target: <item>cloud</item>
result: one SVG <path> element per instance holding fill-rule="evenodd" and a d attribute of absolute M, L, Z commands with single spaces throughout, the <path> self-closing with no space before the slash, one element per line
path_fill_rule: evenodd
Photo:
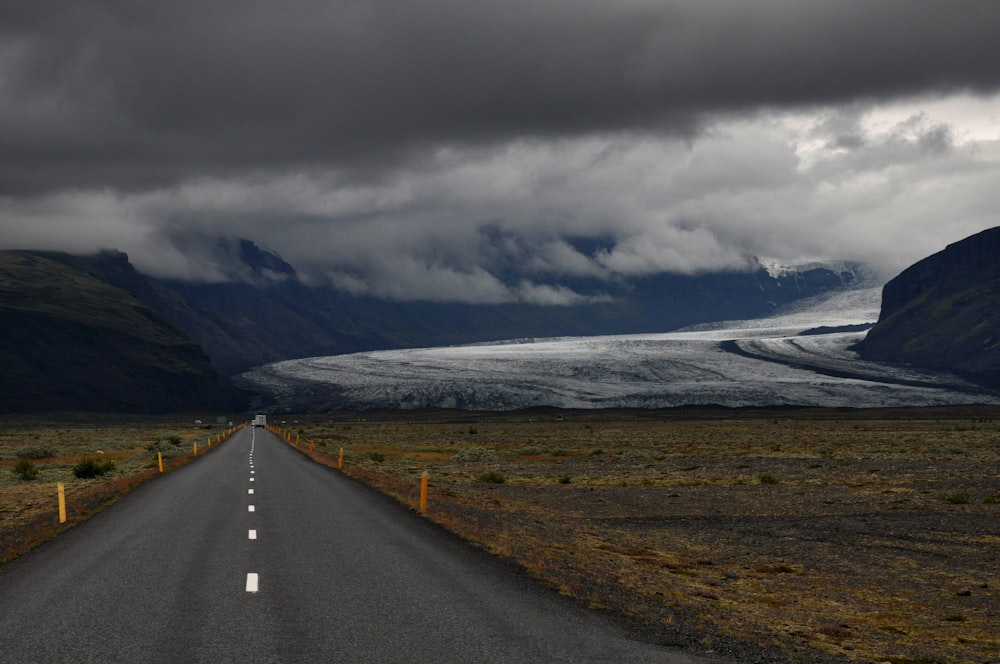
<path fill-rule="evenodd" d="M 805 3 L 794 0 L 737 1 L 541 0 L 529 3 L 451 0 L 361 2 L 296 0 L 279 4 L 228 0 L 170 2 L 77 0 L 31 3 L 5 2 L 0 55 L 0 144 L 0 192 L 21 193 L 77 187 L 150 188 L 198 176 L 225 177 L 259 170 L 325 166 L 350 167 L 358 177 L 377 175 L 388 161 L 412 158 L 434 144 L 491 145 L 519 138 L 575 137 L 596 132 L 642 130 L 692 137 L 710 121 L 710 114 L 884 99 L 927 92 L 995 91 L 1000 83 L 994 26 L 1000 21 L 1000 6 L 987 0 L 923 3 L 896 0 Z"/>
<path fill-rule="evenodd" d="M 208 281 L 249 278 L 214 238 L 247 237 L 282 254 L 310 283 L 329 282 L 352 293 L 397 299 L 568 304 L 601 297 L 601 283 L 664 272 L 748 269 L 756 256 L 782 260 L 837 259 L 867 261 L 887 275 L 965 235 L 998 224 L 996 183 L 1000 168 L 996 26 L 1000 5 L 984 0 L 926 3 L 895 0 L 868 2 L 595 0 L 373 2 L 297 0 L 287 2 L 40 0 L 3 3 L 0 52 L 0 247 L 84 250 L 118 247 L 150 274 Z"/>
<path fill-rule="evenodd" d="M 841 125 L 827 117 L 787 114 L 718 123 L 713 131 L 691 142 L 659 136 L 611 135 L 556 141 L 521 141 L 496 150 L 450 148 L 416 167 L 398 167 L 376 183 L 362 183 L 325 170 L 225 179 L 203 178 L 153 192 L 67 194 L 30 201 L 7 202 L 1 218 L 19 220 L 5 225 L 4 239 L 25 246 L 58 246 L 75 237 L 74 251 L 114 246 L 128 252 L 139 268 L 156 275 L 202 280 L 243 279 L 238 263 L 204 238 L 246 236 L 278 252 L 314 283 L 326 280 L 352 293 L 396 299 L 421 299 L 495 303 L 514 301 L 574 303 L 586 296 L 555 284 L 586 278 L 595 283 L 665 272 L 688 273 L 751 268 L 754 256 L 793 262 L 806 259 L 866 261 L 887 276 L 950 242 L 997 223 L 1000 140 L 956 140 L 958 132 L 934 117 L 901 107 L 894 123 L 872 124 L 873 114 L 849 109 L 851 142 L 838 141 Z"/>

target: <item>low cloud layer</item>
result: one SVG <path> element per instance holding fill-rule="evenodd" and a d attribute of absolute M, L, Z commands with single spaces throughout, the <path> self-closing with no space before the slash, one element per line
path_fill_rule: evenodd
<path fill-rule="evenodd" d="M 400 299 L 561 304 L 583 301 L 562 279 L 608 280 L 667 272 L 689 273 L 750 267 L 755 256 L 791 261 L 844 259 L 868 262 L 886 275 L 971 233 L 1000 223 L 995 183 L 1000 169 L 996 26 L 1000 21 L 1000 5 L 992 2 L 657 2 L 370 2 L 297 0 L 279 5 L 230 1 L 158 3 L 81 1 L 4 3 L 0 46 L 0 247 L 81 250 L 120 247 L 143 271 L 204 281 L 240 278 L 223 257 L 178 237 L 246 237 L 277 251 L 309 280 L 332 283 L 350 292 Z"/>

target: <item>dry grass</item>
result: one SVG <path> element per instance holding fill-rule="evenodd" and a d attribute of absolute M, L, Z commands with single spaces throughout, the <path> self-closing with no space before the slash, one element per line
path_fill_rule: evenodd
<path fill-rule="evenodd" d="M 903 661 L 1000 662 L 1000 500 L 1000 425 L 993 410 L 969 414 L 938 411 L 857 414 L 814 412 L 683 420 L 650 413 L 579 413 L 520 415 L 415 414 L 286 418 L 285 426 L 334 465 L 338 448 L 345 447 L 348 472 L 415 507 L 421 472 L 432 474 L 428 517 L 497 554 L 516 559 L 536 577 L 589 606 L 628 616 L 666 642 L 683 642 L 723 652 L 742 652 L 746 642 L 783 659 L 835 657 L 860 662 Z M 456 454 L 473 446 L 477 461 L 455 461 Z M 504 476 L 503 484 L 480 481 L 490 472 Z"/>
<path fill-rule="evenodd" d="M 209 436 L 214 440 L 229 426 L 195 424 L 192 418 L 182 422 L 177 418 L 151 418 L 100 416 L 21 417 L 11 415 L 0 418 L 0 563 L 14 558 L 112 502 L 140 484 L 158 475 L 157 452 L 162 454 L 166 472 L 191 460 L 194 442 L 198 443 L 200 453 L 206 449 Z M 73 467 L 87 457 L 103 462 L 114 461 L 115 470 L 99 478 L 78 480 L 73 473 Z M 19 457 L 27 453 L 32 456 L 32 463 L 39 472 L 37 478 L 30 481 L 20 480 L 12 471 Z M 58 524 L 57 483 L 65 484 L 68 523 Z M 39 458 L 43 451 L 52 455 Z"/>

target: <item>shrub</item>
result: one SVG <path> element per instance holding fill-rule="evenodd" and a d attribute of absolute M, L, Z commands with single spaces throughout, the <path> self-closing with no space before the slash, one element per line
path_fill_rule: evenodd
<path fill-rule="evenodd" d="M 766 472 L 759 474 L 757 478 L 760 483 L 763 484 L 775 485 L 780 483 L 780 479 L 774 475 L 770 473 Z"/>
<path fill-rule="evenodd" d="M 572 482 L 572 478 L 568 474 L 564 474 L 558 478 L 558 482 L 561 484 L 569 484 Z"/>
<path fill-rule="evenodd" d="M 886 625 L 879 628 L 879 629 L 887 633 L 900 635 L 905 636 L 909 634 L 906 631 L 898 627 L 891 625 Z"/>
<path fill-rule="evenodd" d="M 373 461 L 379 463 L 383 463 L 386 459 L 385 454 L 376 451 L 372 451 L 367 454 L 368 458 Z"/>
<path fill-rule="evenodd" d="M 166 440 L 171 444 L 177 446 L 181 444 L 182 440 L 180 436 L 176 435 L 172 435 Z"/>
<path fill-rule="evenodd" d="M 57 451 L 51 448 L 45 447 L 28 447 L 21 451 L 17 454 L 18 458 L 21 458 L 37 460 L 51 458 L 58 456 Z"/>
<path fill-rule="evenodd" d="M 996 496 L 988 496 L 983 499 L 984 504 L 1000 504 L 1000 495 Z"/>
<path fill-rule="evenodd" d="M 479 475 L 476 479 L 476 483 L 484 483 L 501 484 L 506 482 L 506 479 L 503 473 L 495 471 L 489 471 Z"/>
<path fill-rule="evenodd" d="M 755 568 L 755 572 L 766 574 L 797 574 L 799 570 L 792 566 L 787 564 L 782 563 L 768 566 L 763 566 Z"/>
<path fill-rule="evenodd" d="M 89 457 L 84 457 L 73 469 L 74 476 L 81 479 L 88 479 L 104 475 L 114 469 L 115 465 L 113 461 L 98 462 Z"/>
<path fill-rule="evenodd" d="M 478 446 L 471 446 L 462 450 L 453 456 L 451 460 L 458 462 L 468 462 L 491 461 L 495 460 L 495 456 L 493 452 L 485 448 Z"/>
<path fill-rule="evenodd" d="M 23 481 L 30 481 L 36 479 L 38 475 L 38 470 L 29 458 L 19 458 L 12 470 L 13 474 Z"/>
<path fill-rule="evenodd" d="M 948 503 L 958 505 L 969 504 L 971 501 L 971 494 L 967 491 L 957 491 L 943 496 L 943 500 Z"/>
<path fill-rule="evenodd" d="M 828 637 L 840 639 L 852 636 L 852 633 L 850 628 L 846 626 L 837 624 L 829 624 L 819 627 L 815 632 Z"/>
<path fill-rule="evenodd" d="M 834 449 L 829 446 L 822 446 L 815 448 L 814 452 L 820 457 L 826 459 L 830 459 L 834 458 L 835 454 Z"/>

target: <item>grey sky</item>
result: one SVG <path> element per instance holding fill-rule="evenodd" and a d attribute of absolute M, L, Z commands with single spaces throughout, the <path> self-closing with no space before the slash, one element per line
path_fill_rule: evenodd
<path fill-rule="evenodd" d="M 90 250 L 111 246 L 127 251 L 139 267 L 155 274 L 217 280 L 232 277 L 223 262 L 170 239 L 186 235 L 244 236 L 274 249 L 314 280 L 330 280 L 344 289 L 395 298 L 559 302 L 578 301 L 570 290 L 539 285 L 566 276 L 623 277 L 660 272 L 744 268 L 753 256 L 783 260 L 840 259 L 865 261 L 887 274 L 976 230 L 998 224 L 1000 50 L 995 35 L 1000 5 L 992 1 L 713 0 L 353 1 L 45 1 L 0 3 L 0 246 Z M 580 252 L 580 238 L 599 241 L 600 250 Z"/>

